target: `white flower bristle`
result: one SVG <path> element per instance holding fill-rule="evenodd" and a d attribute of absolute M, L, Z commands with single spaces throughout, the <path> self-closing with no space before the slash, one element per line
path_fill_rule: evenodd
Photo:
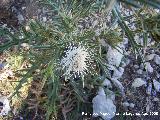
<path fill-rule="evenodd" d="M 91 61 L 91 57 L 90 54 L 86 48 L 80 44 L 78 46 L 72 45 L 70 44 L 65 52 L 65 56 L 62 58 L 61 63 L 63 71 L 65 68 L 65 72 L 64 75 L 66 75 L 70 76 L 74 75 L 75 78 L 78 75 L 79 76 L 83 75 L 82 76 L 87 73 L 88 69 L 88 66 Z"/>

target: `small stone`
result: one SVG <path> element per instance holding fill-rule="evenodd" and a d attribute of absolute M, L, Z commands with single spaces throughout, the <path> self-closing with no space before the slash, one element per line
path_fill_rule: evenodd
<path fill-rule="evenodd" d="M 139 87 L 146 84 L 147 83 L 143 80 L 141 79 L 143 78 L 138 78 L 134 79 L 134 82 L 132 83 L 132 87 L 137 88 L 135 87 Z"/>
<path fill-rule="evenodd" d="M 149 61 L 154 59 L 155 55 L 156 54 L 149 54 L 151 55 L 147 55 L 145 58 L 146 61 Z"/>
<path fill-rule="evenodd" d="M 156 90 L 153 90 L 152 93 L 153 96 L 156 96 L 157 94 Z"/>
<path fill-rule="evenodd" d="M 121 66 L 122 68 L 123 66 L 123 68 L 127 66 L 124 61 L 123 63 L 122 61 Z"/>
<path fill-rule="evenodd" d="M 124 38 L 123 41 L 124 46 L 126 44 L 128 44 L 128 38 Z"/>
<path fill-rule="evenodd" d="M 22 7 L 22 10 L 25 10 L 26 8 L 27 7 Z"/>
<path fill-rule="evenodd" d="M 119 66 L 123 57 L 123 54 L 122 53 L 123 53 L 123 50 L 118 47 L 117 47 L 117 49 L 114 49 L 115 48 L 109 47 L 108 51 L 107 52 L 106 58 L 109 64 L 114 65 L 116 66 L 119 67 Z M 122 52 L 120 53 L 120 52 Z M 118 50 L 117 49 L 118 49 Z"/>
<path fill-rule="evenodd" d="M 40 9 L 38 9 L 37 12 L 40 13 L 43 11 Z"/>
<path fill-rule="evenodd" d="M 153 101 L 158 102 L 159 100 L 159 98 L 155 97 L 154 97 Z"/>
<path fill-rule="evenodd" d="M 107 79 L 106 78 L 103 82 L 103 86 L 107 86 L 108 88 L 112 88 L 111 82 Z"/>
<path fill-rule="evenodd" d="M 23 15 L 19 14 L 18 15 L 17 17 L 20 24 L 21 23 L 25 20 L 24 19 Z"/>
<path fill-rule="evenodd" d="M 129 65 L 130 61 L 128 58 L 126 61 L 126 65 Z"/>
<path fill-rule="evenodd" d="M 157 65 L 160 65 L 160 56 L 156 55 L 155 54 L 154 61 Z"/>
<path fill-rule="evenodd" d="M 2 63 L 0 63 L 0 70 L 4 68 L 5 65 Z"/>
<path fill-rule="evenodd" d="M 97 24 L 98 26 L 98 20 L 96 20 L 94 21 L 92 27 L 93 25 L 93 29 Z"/>
<path fill-rule="evenodd" d="M 6 96 L 0 96 L 0 103 L 4 104 L 3 105 L 2 107 L 1 105 L 2 109 L 0 111 L 0 116 L 4 116 L 8 114 L 9 112 L 10 110 L 11 112 L 10 104 L 9 106 L 9 101 Z"/>
<path fill-rule="evenodd" d="M 125 96 L 125 92 L 124 89 L 125 89 L 122 84 L 121 82 L 114 78 L 111 79 L 111 80 L 115 86 L 116 87 L 118 88 L 122 96 Z"/>
<path fill-rule="evenodd" d="M 123 102 L 122 104 L 124 107 L 128 107 L 130 104 L 127 102 Z"/>
<path fill-rule="evenodd" d="M 94 116 L 92 117 L 97 117 L 99 116 L 103 118 L 105 120 L 109 120 L 115 116 L 115 114 L 114 114 L 116 111 L 116 107 L 111 99 L 107 98 L 106 96 L 103 88 L 100 88 L 98 92 L 98 95 L 95 96 L 92 101 L 93 105 L 93 113 L 97 113 L 92 115 Z M 106 113 L 110 115 L 104 115 L 100 113 Z"/>
<path fill-rule="evenodd" d="M 0 27 L 5 28 L 7 27 L 7 24 L 4 24 Z"/>
<path fill-rule="evenodd" d="M 125 60 L 121 62 L 121 67 L 123 67 L 123 68 L 127 66 L 130 62 L 130 60 L 128 59 Z"/>
<path fill-rule="evenodd" d="M 152 89 L 152 83 L 149 83 L 149 84 L 146 89 L 146 93 L 149 95 L 151 95 Z"/>
<path fill-rule="evenodd" d="M 138 65 L 134 65 L 134 68 L 137 69 L 140 67 Z"/>
<path fill-rule="evenodd" d="M 153 69 L 150 63 L 148 62 L 145 63 L 145 68 L 148 72 L 152 73 L 153 71 Z M 141 64 L 141 69 L 143 65 L 144 64 Z"/>
<path fill-rule="evenodd" d="M 105 91 L 107 94 L 107 96 L 105 96 L 113 101 L 115 101 L 115 93 L 112 91 L 108 89 L 105 90 Z"/>
<path fill-rule="evenodd" d="M 160 92 L 160 82 L 158 82 L 158 81 L 154 79 L 153 82 L 155 89 L 157 92 Z"/>
<path fill-rule="evenodd" d="M 98 29 L 96 30 L 95 31 L 95 36 L 99 36 L 101 33 L 102 32 Z"/>
<path fill-rule="evenodd" d="M 157 73 L 156 76 L 158 78 L 160 78 L 160 74 Z"/>
<path fill-rule="evenodd" d="M 150 51 L 152 54 L 155 53 L 155 50 L 150 50 Z"/>
<path fill-rule="evenodd" d="M 129 107 L 134 108 L 135 104 L 131 103 L 130 102 Z"/>
<path fill-rule="evenodd" d="M 48 20 L 46 19 L 48 18 L 44 17 L 42 18 L 43 22 L 46 22 Z"/>
<path fill-rule="evenodd" d="M 30 49 L 30 45 L 27 43 L 22 43 L 21 46 L 24 50 L 29 50 Z"/>
<path fill-rule="evenodd" d="M 137 71 L 138 74 L 143 74 L 143 70 L 140 69 L 138 70 Z"/>
<path fill-rule="evenodd" d="M 121 67 L 117 70 L 118 69 L 114 70 L 114 72 L 112 78 L 116 78 L 117 79 L 121 78 L 124 72 L 124 68 Z"/>

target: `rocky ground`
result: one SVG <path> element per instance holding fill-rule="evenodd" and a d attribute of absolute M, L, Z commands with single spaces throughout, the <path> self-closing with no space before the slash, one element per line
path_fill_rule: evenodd
<path fill-rule="evenodd" d="M 125 97 L 115 96 L 114 102 L 117 107 L 117 113 L 121 114 L 116 116 L 113 120 L 120 120 L 118 119 L 127 120 L 135 120 L 133 119 L 142 120 L 159 120 L 160 104 L 160 93 L 159 95 L 160 89 L 160 50 L 157 48 L 153 48 L 145 49 L 144 60 L 146 67 L 144 68 L 143 64 L 140 58 L 136 58 L 136 56 L 130 52 L 130 47 L 128 50 L 126 46 L 130 46 L 128 42 L 122 42 L 125 46 L 124 49 L 126 49 L 125 58 L 118 53 L 114 50 L 110 50 L 111 54 L 115 53 L 116 55 L 120 56 L 117 68 L 114 67 L 111 71 L 113 72 L 112 77 L 117 79 L 122 83 L 124 90 Z M 52 21 L 53 14 L 43 7 L 38 5 L 34 0 L 2 0 L 0 3 L 0 22 L 1 26 L 10 28 L 14 31 L 18 30 L 20 25 L 25 25 L 29 19 L 38 19 L 44 22 Z M 0 69 L 2 69 L 4 65 L 5 61 L 5 55 L 1 53 L 0 64 Z M 90 20 L 90 18 L 86 18 L 87 23 L 89 21 L 92 23 L 88 27 L 92 26 L 96 26 L 96 20 Z M 12 72 L 7 69 L 6 77 L 12 77 Z M 0 43 L 5 42 L 5 39 L 0 37 Z M 87 26 L 79 26 L 81 30 L 88 26 L 85 24 Z M 126 111 L 129 114 L 131 115 L 126 115 Z M 82 20 L 83 23 L 86 20 Z M 99 17 L 98 20 L 101 21 Z M 108 64 L 112 64 L 112 62 Z M 157 114 L 158 111 L 158 116 Z M 147 114 L 144 113 L 149 113 Z"/>

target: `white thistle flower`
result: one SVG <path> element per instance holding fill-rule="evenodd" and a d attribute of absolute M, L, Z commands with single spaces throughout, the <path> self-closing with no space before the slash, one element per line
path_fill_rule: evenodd
<path fill-rule="evenodd" d="M 69 75 L 71 77 L 73 74 L 76 78 L 76 75 L 80 75 L 78 76 L 82 75 L 83 76 L 88 70 L 89 65 L 91 61 L 91 56 L 87 49 L 83 46 L 82 45 L 78 45 L 77 47 L 73 45 L 71 45 L 68 47 L 68 51 L 67 49 L 66 54 L 61 61 L 62 69 L 64 70 L 65 68 L 65 72 L 64 75 Z"/>

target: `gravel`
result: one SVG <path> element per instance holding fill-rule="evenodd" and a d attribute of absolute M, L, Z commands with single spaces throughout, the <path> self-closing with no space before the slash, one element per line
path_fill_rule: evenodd
<path fill-rule="evenodd" d="M 160 65 L 160 56 L 156 55 L 155 54 L 154 61 L 157 65 Z"/>

